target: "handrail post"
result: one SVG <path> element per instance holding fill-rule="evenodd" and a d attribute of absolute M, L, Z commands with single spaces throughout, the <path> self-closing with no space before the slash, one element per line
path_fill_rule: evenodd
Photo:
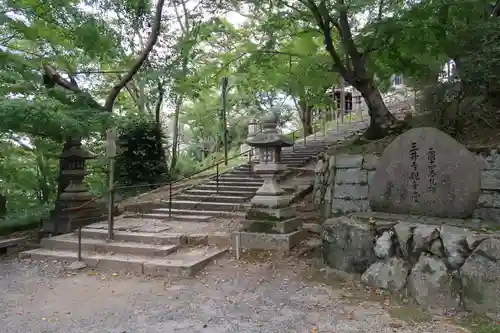
<path fill-rule="evenodd" d="M 325 138 L 326 134 L 326 126 L 327 118 L 327 114 L 326 110 L 323 110 L 323 118 L 322 116 L 323 124 L 323 135 Z"/>
<path fill-rule="evenodd" d="M 216 167 L 216 193 L 220 192 L 219 191 L 219 164 L 217 164 Z"/>
<path fill-rule="evenodd" d="M 77 238 L 78 236 L 78 251 L 77 258 L 78 262 L 81 262 L 82 260 L 82 228 L 83 227 L 79 226 L 78 231 Z"/>
<path fill-rule="evenodd" d="M 313 130 L 314 133 L 313 134 L 314 139 L 312 140 L 316 141 L 317 137 L 316 139 L 316 129 L 317 121 L 316 116 L 317 118 L 317 112 L 315 111 L 314 110 L 312 114 L 313 120 L 312 118 Z"/>
<path fill-rule="evenodd" d="M 112 187 L 109 189 L 108 210 L 108 240 L 113 240 L 114 236 L 114 190 Z"/>
<path fill-rule="evenodd" d="M 114 172 L 115 158 L 111 156 L 109 159 L 109 168 L 108 191 L 108 239 L 109 241 L 113 240 L 114 236 L 113 234 L 114 214 Z"/>
<path fill-rule="evenodd" d="M 296 131 L 292 132 L 292 141 L 295 143 L 295 132 Z M 295 149 L 295 144 L 292 146 L 292 150 L 294 153 Z"/>
<path fill-rule="evenodd" d="M 172 182 L 170 182 L 169 185 L 169 218 L 171 218 L 172 212 L 171 208 L 172 204 Z"/>

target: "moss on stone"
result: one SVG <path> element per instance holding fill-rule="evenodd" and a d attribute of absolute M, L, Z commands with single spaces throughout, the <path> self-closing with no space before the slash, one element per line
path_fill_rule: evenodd
<path fill-rule="evenodd" d="M 287 219 L 288 218 L 281 217 L 281 218 L 268 213 L 267 213 L 257 210 L 250 209 L 246 214 L 245 218 L 249 220 L 270 221 L 282 221 Z"/>
<path fill-rule="evenodd" d="M 274 228 L 274 224 L 275 223 L 262 221 L 263 222 L 258 221 L 260 222 L 256 222 L 252 223 L 245 228 L 245 231 L 252 232 L 263 233 L 272 234 L 276 234 L 279 233 L 272 228 Z"/>
<path fill-rule="evenodd" d="M 476 303 L 481 304 L 483 301 L 484 297 L 481 290 L 480 286 L 477 285 L 476 281 L 469 279 L 466 278 L 466 280 L 463 284 L 463 294 L 466 299 L 469 299 Z"/>

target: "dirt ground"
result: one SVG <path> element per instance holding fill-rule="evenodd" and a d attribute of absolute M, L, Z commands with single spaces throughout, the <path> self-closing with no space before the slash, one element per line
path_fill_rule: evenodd
<path fill-rule="evenodd" d="M 26 332 L 74 333 L 83 332 L 87 333 L 200 332 L 263 332 L 368 333 L 447 333 L 468 332 L 452 325 L 448 318 L 423 315 L 390 303 L 384 298 L 375 298 L 361 287 L 344 285 L 340 283 L 328 284 L 318 276 L 320 272 L 307 265 L 304 259 L 291 258 L 279 261 L 278 267 L 270 261 L 272 257 L 249 258 L 237 261 L 230 254 L 211 265 L 195 278 L 173 280 L 131 276 L 122 276 L 92 271 L 73 273 L 64 272 L 56 263 L 19 262 L 15 260 L 0 261 L 0 323 L 1 332 L 12 333 Z"/>

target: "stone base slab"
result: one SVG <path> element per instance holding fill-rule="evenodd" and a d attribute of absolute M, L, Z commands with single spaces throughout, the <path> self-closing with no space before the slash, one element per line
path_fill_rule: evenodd
<path fill-rule="evenodd" d="M 290 233 L 297 230 L 302 227 L 303 222 L 301 218 L 296 217 L 281 221 L 269 221 L 249 220 L 245 220 L 241 222 L 242 231 L 249 232 L 260 232 L 264 233 L 268 230 L 282 234 Z"/>
<path fill-rule="evenodd" d="M 246 232 L 242 231 L 233 233 L 232 238 L 232 246 L 234 250 L 236 247 L 236 239 L 239 235 L 240 239 L 240 243 L 239 245 L 240 249 L 245 249 L 268 250 L 277 251 L 283 254 L 288 255 L 293 247 L 297 246 L 307 236 L 308 232 L 305 228 L 285 234 L 271 234 L 252 232 Z"/>
<path fill-rule="evenodd" d="M 277 208 L 286 207 L 290 202 L 290 197 L 282 194 L 286 193 L 284 191 L 279 195 L 274 196 L 270 195 L 263 195 L 258 192 L 257 193 L 251 200 L 251 205 L 259 206 L 260 207 Z"/>
<path fill-rule="evenodd" d="M 268 220 L 272 219 L 279 220 L 285 220 L 293 217 L 297 213 L 293 207 L 275 208 L 267 208 L 253 207 L 246 213 L 246 217 L 250 220 L 255 219 Z"/>
<path fill-rule="evenodd" d="M 103 254 L 87 252 L 82 252 L 82 259 L 88 268 L 97 269 L 101 271 L 105 271 L 125 273 L 144 274 L 156 276 L 174 276 L 185 277 L 192 276 L 208 264 L 213 260 L 223 255 L 228 249 L 208 246 L 206 247 L 200 247 L 186 248 L 178 252 L 171 254 L 164 258 L 155 258 L 144 256 L 139 256 L 112 254 Z M 72 251 L 61 251 L 46 249 L 35 249 L 19 253 L 19 259 L 44 260 L 54 260 L 61 261 L 66 266 L 77 258 L 77 253 Z"/>

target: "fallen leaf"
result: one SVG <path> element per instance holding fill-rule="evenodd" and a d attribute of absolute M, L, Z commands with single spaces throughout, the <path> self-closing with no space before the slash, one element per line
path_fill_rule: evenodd
<path fill-rule="evenodd" d="M 113 273 L 112 276 L 115 277 L 119 276 L 119 274 L 117 273 Z"/>

